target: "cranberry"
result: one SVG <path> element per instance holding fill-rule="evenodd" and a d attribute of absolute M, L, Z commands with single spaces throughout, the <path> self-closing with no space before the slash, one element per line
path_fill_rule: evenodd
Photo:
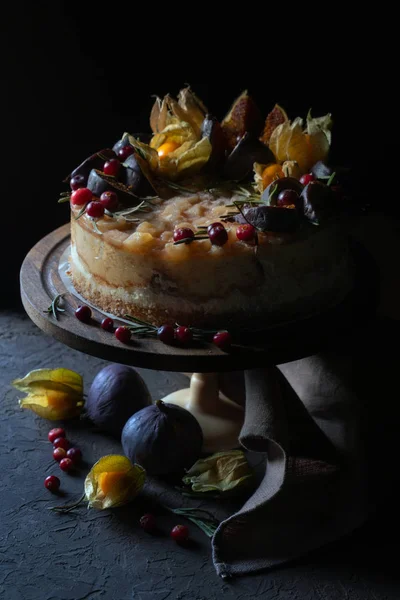
<path fill-rule="evenodd" d="M 157 336 L 159 340 L 166 344 L 173 344 L 175 337 L 175 333 L 174 328 L 170 325 L 163 325 L 158 329 L 157 334 Z"/>
<path fill-rule="evenodd" d="M 90 321 L 92 314 L 91 309 L 86 305 L 81 305 L 75 310 L 75 314 L 76 318 L 82 322 L 87 323 Z"/>
<path fill-rule="evenodd" d="M 105 317 L 101 322 L 101 327 L 106 331 L 112 332 L 114 328 L 114 324 L 113 320 L 109 317 Z"/>
<path fill-rule="evenodd" d="M 65 449 L 61 447 L 56 447 L 53 451 L 53 458 L 58 462 L 59 462 L 68 455 Z"/>
<path fill-rule="evenodd" d="M 71 178 L 70 182 L 70 186 L 71 190 L 76 191 L 77 189 L 85 187 L 86 183 L 86 178 L 82 175 L 79 174 Z"/>
<path fill-rule="evenodd" d="M 52 444 L 56 438 L 66 437 L 66 433 L 64 429 L 62 428 L 54 428 L 50 430 L 48 434 L 48 439 Z"/>
<path fill-rule="evenodd" d="M 213 337 L 213 343 L 218 347 L 221 349 L 226 351 L 230 349 L 232 340 L 231 337 L 230 333 L 227 331 L 220 331 L 222 332 L 217 332 Z"/>
<path fill-rule="evenodd" d="M 131 337 L 131 332 L 129 328 L 125 326 L 119 326 L 115 331 L 115 336 L 119 341 L 123 343 L 127 343 L 130 341 Z"/>
<path fill-rule="evenodd" d="M 153 532 L 156 528 L 156 520 L 153 514 L 148 513 L 146 514 L 145 514 L 140 518 L 139 523 L 142 528 L 143 529 L 148 532 Z"/>
<path fill-rule="evenodd" d="M 241 224 L 236 230 L 236 235 L 239 240 L 247 242 L 252 241 L 254 240 L 256 231 L 254 227 L 250 224 Z"/>
<path fill-rule="evenodd" d="M 118 175 L 120 168 L 121 164 L 119 160 L 117 159 L 110 159 L 104 163 L 103 170 L 103 172 L 107 175 L 115 177 Z"/>
<path fill-rule="evenodd" d="M 80 449 L 76 447 L 73 447 L 68 450 L 66 454 L 67 458 L 71 459 L 74 464 L 76 464 L 80 462 L 82 458 L 82 453 Z"/>
<path fill-rule="evenodd" d="M 316 180 L 315 179 L 314 175 L 310 173 L 306 174 L 304 174 L 300 179 L 300 183 L 305 186 L 306 185 L 312 181 Z"/>
<path fill-rule="evenodd" d="M 82 205 L 86 204 L 91 201 L 93 195 L 91 190 L 85 187 L 78 189 L 71 194 L 71 199 L 70 197 L 71 204 L 76 205 Z"/>
<path fill-rule="evenodd" d="M 295 205 L 298 201 L 299 196 L 298 195 L 296 191 L 288 189 L 284 190 L 282 190 L 279 194 L 277 198 L 277 206 L 284 206 Z"/>
<path fill-rule="evenodd" d="M 104 214 L 105 208 L 101 202 L 97 201 L 92 201 L 87 205 L 86 210 L 86 214 L 91 217 L 94 218 L 101 218 Z"/>
<path fill-rule="evenodd" d="M 215 222 L 209 225 L 208 225 L 207 229 L 207 233 L 209 233 L 212 228 L 217 227 L 223 227 L 225 226 L 221 223 L 219 222 Z"/>
<path fill-rule="evenodd" d="M 70 444 L 68 440 L 64 437 L 59 437 L 61 438 L 56 438 L 53 443 L 53 447 L 56 449 L 57 448 L 61 448 L 65 450 L 68 450 L 70 446 Z"/>
<path fill-rule="evenodd" d="M 69 458 L 64 458 L 60 461 L 59 465 L 61 469 L 62 470 L 66 472 L 67 472 L 73 469 L 74 465 L 73 461 Z"/>
<path fill-rule="evenodd" d="M 183 344 L 187 344 L 191 342 L 193 338 L 192 332 L 189 327 L 183 326 L 177 326 L 179 327 L 175 328 L 174 335 L 175 333 L 175 338 L 179 343 Z"/>
<path fill-rule="evenodd" d="M 60 482 L 59 478 L 53 475 L 51 475 L 45 478 L 44 484 L 47 489 L 52 492 L 57 492 L 60 486 Z"/>
<path fill-rule="evenodd" d="M 228 234 L 225 228 L 222 224 L 217 224 L 208 229 L 208 233 L 210 240 L 213 245 L 222 246 L 228 241 Z"/>
<path fill-rule="evenodd" d="M 177 228 L 174 232 L 173 236 L 174 242 L 177 242 L 185 239 L 190 240 L 192 240 L 195 236 L 194 231 L 189 228 Z"/>
<path fill-rule="evenodd" d="M 134 153 L 134 149 L 131 145 L 128 145 L 124 146 L 118 150 L 118 157 L 121 162 L 125 161 L 127 157 Z"/>
<path fill-rule="evenodd" d="M 172 538 L 173 539 L 177 542 L 184 542 L 188 540 L 189 536 L 189 530 L 187 526 L 178 524 L 180 525 L 177 525 L 172 529 L 170 534 Z"/>
<path fill-rule="evenodd" d="M 109 190 L 111 191 L 106 191 L 102 193 L 99 200 L 103 207 L 108 210 L 112 212 L 113 210 L 114 212 L 118 205 L 118 196 L 116 192 Z"/>

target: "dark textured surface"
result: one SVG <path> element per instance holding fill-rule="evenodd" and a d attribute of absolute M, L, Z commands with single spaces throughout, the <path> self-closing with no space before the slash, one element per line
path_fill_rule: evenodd
<path fill-rule="evenodd" d="M 148 535 L 138 527 L 138 518 L 145 509 L 139 502 L 114 511 L 87 511 L 85 507 L 71 514 L 60 515 L 47 510 L 51 506 L 75 500 L 80 495 L 85 475 L 94 461 L 111 452 L 121 452 L 120 445 L 81 424 L 67 426 L 67 435 L 83 452 L 85 461 L 76 476 L 62 473 L 52 458 L 47 432 L 53 425 L 18 406 L 19 393 L 9 385 L 11 380 L 37 368 L 61 366 L 79 371 L 84 377 L 86 391 L 97 372 L 107 363 L 69 348 L 44 335 L 22 312 L 2 312 L 0 316 L 0 429 L 0 455 L 2 479 L 0 495 L 0 598 L 7 600 L 77 600 L 97 598 L 114 600 L 201 600 L 205 599 L 324 600 L 398 600 L 400 593 L 398 572 L 397 547 L 399 526 L 395 495 L 383 499 L 375 516 L 353 535 L 292 564 L 271 572 L 226 582 L 216 576 L 211 559 L 209 540 L 200 530 L 190 526 L 194 544 L 188 548 L 178 547 L 168 536 L 169 529 L 178 521 L 173 515 L 159 515 L 162 534 L 156 537 Z M 154 399 L 186 385 L 186 377 L 180 374 L 140 370 Z M 59 475 L 64 496 L 58 499 L 44 488 L 43 481 L 48 474 Z"/>

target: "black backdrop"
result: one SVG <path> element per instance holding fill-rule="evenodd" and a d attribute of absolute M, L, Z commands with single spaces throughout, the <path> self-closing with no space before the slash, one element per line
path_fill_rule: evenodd
<path fill-rule="evenodd" d="M 154 95 L 176 94 L 187 82 L 217 117 L 223 117 L 234 99 L 244 88 L 248 90 L 266 115 L 277 101 L 286 109 L 290 117 L 305 116 L 310 107 L 315 116 L 331 112 L 334 119 L 334 152 L 357 171 L 363 192 L 370 192 L 370 169 L 381 170 L 382 152 L 374 149 L 377 130 L 373 115 L 385 92 L 385 85 L 374 85 L 371 61 L 377 59 L 376 50 L 367 41 L 357 39 L 351 23 L 344 21 L 330 29 L 308 22 L 300 27 L 293 18 L 295 35 L 288 20 L 263 28 L 262 15 L 249 11 L 250 25 L 246 24 L 243 12 L 229 16 L 235 23 L 222 20 L 220 25 L 204 9 L 198 19 L 199 29 L 194 28 L 196 6 L 177 23 L 175 12 L 170 12 L 169 23 L 161 18 L 156 7 L 148 6 L 149 14 L 137 13 L 138 6 L 117 4 L 91 7 L 83 3 L 45 2 L 34 5 L 22 3 L 10 6 L 8 17 L 2 21 L 3 91 L 4 108 L 2 123 L 3 174 L 1 195 L 3 232 L 0 236 L 0 251 L 5 258 L 1 282 L 1 305 L 12 305 L 19 302 L 18 272 L 24 256 L 41 237 L 68 220 L 68 206 L 56 204 L 59 193 L 65 189 L 62 179 L 81 161 L 96 150 L 113 144 L 123 132 L 148 130 L 148 118 Z M 390 155 L 390 140 L 386 129 L 379 133 L 379 140 L 385 140 L 385 156 Z M 381 70 L 378 81 L 385 81 Z"/>

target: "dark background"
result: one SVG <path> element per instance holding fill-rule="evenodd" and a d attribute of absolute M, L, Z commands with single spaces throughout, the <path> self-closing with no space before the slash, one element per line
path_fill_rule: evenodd
<path fill-rule="evenodd" d="M 385 74 L 391 66 L 380 60 L 368 29 L 361 30 L 346 18 L 318 17 L 315 24 L 306 14 L 298 21 L 293 14 L 290 18 L 248 9 L 219 16 L 209 8 L 196 5 L 184 12 L 167 7 L 164 15 L 156 5 L 99 5 L 45 2 L 32 6 L 26 3 L 11 5 L 2 24 L 3 88 L 3 116 L 1 129 L 3 154 L 1 255 L 6 258 L 1 279 L 1 305 L 14 305 L 19 302 L 18 274 L 21 263 L 29 249 L 46 234 L 69 220 L 68 206 L 56 204 L 59 194 L 66 189 L 63 178 L 88 155 L 115 142 L 123 132 L 146 131 L 154 95 L 176 94 L 187 82 L 214 114 L 221 119 L 242 89 L 247 89 L 266 116 L 277 101 L 285 108 L 290 118 L 305 116 L 311 107 L 315 117 L 331 111 L 334 119 L 333 151 L 340 161 L 354 168 L 359 193 L 375 201 L 377 195 L 371 192 L 371 170 L 381 175 L 392 144 L 387 118 L 389 90 Z M 392 210 L 388 203 L 382 203 L 380 210 Z"/>

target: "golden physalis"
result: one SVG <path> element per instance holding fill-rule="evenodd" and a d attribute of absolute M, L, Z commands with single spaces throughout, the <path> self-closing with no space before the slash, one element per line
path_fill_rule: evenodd
<path fill-rule="evenodd" d="M 37 369 L 30 372 L 23 378 L 12 381 L 12 385 L 20 391 L 27 393 L 27 395 L 19 401 L 20 406 L 31 410 L 42 417 L 51 420 L 65 420 L 79 416 L 84 405 L 83 392 L 83 380 L 82 376 L 74 371 L 62 368 L 55 369 Z"/>

